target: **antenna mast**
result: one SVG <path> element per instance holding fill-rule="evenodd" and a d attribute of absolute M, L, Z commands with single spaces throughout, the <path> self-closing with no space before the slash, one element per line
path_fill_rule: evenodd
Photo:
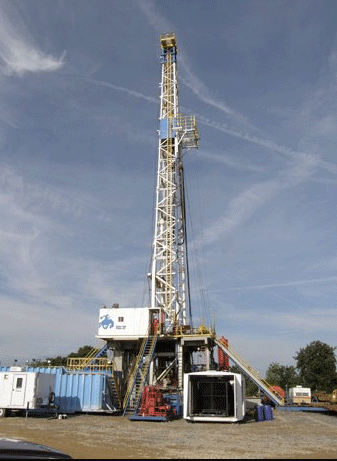
<path fill-rule="evenodd" d="M 151 281 L 151 308 L 164 313 L 166 331 L 170 332 L 178 325 L 186 325 L 187 279 L 187 250 L 185 204 L 182 153 L 183 149 L 198 147 L 198 132 L 196 127 L 195 116 L 183 116 L 178 109 L 177 52 L 176 34 L 171 33 L 160 36 L 161 56 L 161 70 L 158 162 L 156 196 L 155 227 L 153 246 L 152 267 L 149 277 Z"/>

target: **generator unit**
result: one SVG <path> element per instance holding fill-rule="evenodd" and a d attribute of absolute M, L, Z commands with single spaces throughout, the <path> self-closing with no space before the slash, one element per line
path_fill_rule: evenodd
<path fill-rule="evenodd" d="M 184 395 L 183 418 L 191 422 L 237 422 L 243 420 L 245 413 L 245 379 L 241 374 L 217 371 L 208 371 L 202 372 L 188 373 L 184 375 Z"/>
<path fill-rule="evenodd" d="M 4 417 L 12 410 L 37 410 L 49 407 L 54 402 L 55 396 L 54 392 L 55 390 L 56 375 L 36 372 L 30 372 L 22 371 L 18 368 L 14 368 L 9 371 L 0 372 L 0 417 Z"/>

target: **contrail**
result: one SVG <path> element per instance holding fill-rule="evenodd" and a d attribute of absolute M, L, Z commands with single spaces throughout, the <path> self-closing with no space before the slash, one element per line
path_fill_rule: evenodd
<path fill-rule="evenodd" d="M 332 173 L 337 173 L 337 166 L 328 162 L 321 160 L 320 156 L 302 152 L 296 152 L 291 149 L 245 131 L 233 129 L 223 123 L 218 123 L 207 119 L 199 115 L 198 120 L 202 124 L 227 133 L 228 134 L 266 148 L 287 157 L 296 158 L 305 156 L 308 160 L 310 158 L 314 163 L 318 163 L 320 167 Z M 192 71 L 186 55 L 180 51 L 181 58 L 181 66 L 188 78 L 181 78 L 182 82 L 202 101 L 220 110 L 234 120 L 236 120 L 252 130 L 257 131 L 258 129 L 249 122 L 248 118 L 232 109 L 221 100 L 216 100 L 205 85 Z M 173 30 L 172 24 L 163 16 L 159 13 L 154 4 L 153 0 L 138 0 L 138 6 L 145 15 L 151 27 L 159 34 L 164 30 Z"/>
<path fill-rule="evenodd" d="M 323 283 L 333 282 L 337 281 L 337 276 L 331 276 L 331 277 L 316 279 L 302 280 L 289 282 L 279 283 L 264 285 L 246 286 L 238 287 L 233 287 L 225 288 L 221 290 L 216 290 L 216 292 L 230 291 L 247 290 L 259 290 L 271 288 L 296 286 Z"/>
<path fill-rule="evenodd" d="M 297 157 L 301 155 L 313 155 L 311 154 L 298 152 L 284 146 L 276 144 L 272 141 L 261 138 L 251 134 L 246 131 L 240 131 L 229 128 L 227 124 L 210 120 L 211 119 L 206 118 L 199 114 L 197 114 L 198 121 L 202 124 L 210 127 L 224 132 L 228 134 L 236 137 L 253 143 L 266 148 L 277 152 L 283 155 L 290 157 Z"/>
<path fill-rule="evenodd" d="M 205 85 L 192 71 L 185 53 L 180 50 L 179 53 L 181 57 L 180 65 L 188 78 L 180 78 L 183 83 L 201 100 L 206 103 L 222 111 L 227 115 L 238 120 L 251 128 L 256 130 L 257 128 L 252 125 L 246 117 L 232 109 L 226 104 L 223 101 L 214 99 L 211 95 L 210 90 Z M 145 15 L 151 27 L 160 35 L 164 30 L 171 31 L 174 29 L 169 21 L 156 10 L 153 0 L 138 0 L 138 6 Z"/>
<path fill-rule="evenodd" d="M 277 144 L 274 142 L 257 136 L 252 134 L 247 131 L 237 130 L 229 127 L 227 123 L 214 121 L 199 114 L 195 114 L 199 123 L 209 127 L 226 133 L 230 135 L 281 154 L 282 155 L 289 158 L 298 159 L 301 157 L 305 157 L 315 163 L 320 167 L 332 173 L 337 174 L 337 165 L 323 160 L 319 156 L 303 152 L 295 151 L 285 146 Z M 113 90 L 128 94 L 137 98 L 143 99 L 151 103 L 158 104 L 158 99 L 130 89 L 107 82 L 91 78 L 80 78 L 89 83 L 113 89 Z M 181 108 L 188 112 L 193 112 L 191 109 L 185 108 Z"/>
<path fill-rule="evenodd" d="M 96 80 L 97 79 L 83 77 L 81 79 L 87 82 L 113 89 L 121 92 L 126 93 L 132 96 L 146 100 L 149 102 L 158 104 L 158 98 L 156 98 L 142 94 L 142 93 L 131 90 L 124 87 L 114 85 L 110 83 L 104 81 Z"/>

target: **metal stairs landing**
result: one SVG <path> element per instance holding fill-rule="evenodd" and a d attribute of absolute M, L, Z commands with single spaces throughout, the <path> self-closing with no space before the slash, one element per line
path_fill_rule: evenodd
<path fill-rule="evenodd" d="M 244 374 L 251 379 L 266 396 L 273 402 L 277 405 L 284 405 L 284 399 L 278 394 L 274 391 L 270 390 L 270 385 L 262 378 L 257 370 L 252 367 L 240 357 L 238 353 L 230 346 L 223 343 L 222 339 L 215 338 L 214 341 L 217 346 L 225 353 L 229 356 L 229 357 L 242 372 Z"/>
<path fill-rule="evenodd" d="M 106 342 L 103 347 L 99 348 L 93 348 L 90 352 L 86 357 L 69 357 L 67 360 L 67 369 L 74 372 L 83 371 L 86 369 L 93 370 L 98 370 L 100 371 L 107 370 L 112 367 L 109 363 L 107 358 L 101 358 L 107 352 L 108 348 L 108 344 Z"/>
<path fill-rule="evenodd" d="M 134 369 L 130 377 L 129 382 L 123 403 L 123 417 L 127 413 L 134 412 L 138 409 L 140 402 L 143 388 L 145 384 L 157 340 L 161 327 L 159 322 L 155 334 L 151 335 L 151 324 L 149 327 L 148 334 L 144 339 L 134 367 Z"/>

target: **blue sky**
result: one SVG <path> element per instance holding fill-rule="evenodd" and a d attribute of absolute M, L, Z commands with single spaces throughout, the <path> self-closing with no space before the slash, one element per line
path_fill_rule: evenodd
<path fill-rule="evenodd" d="M 148 299 L 146 275 L 149 269 L 153 231 L 160 73 L 159 35 L 175 31 L 178 42 L 178 71 L 181 113 L 196 114 L 201 139 L 200 148 L 185 155 L 193 312 L 195 324 L 205 316 L 205 305 L 219 335 L 225 335 L 244 358 L 263 373 L 273 360 L 291 366 L 295 352 L 315 339 L 336 346 L 337 244 L 337 157 L 335 149 L 337 133 L 337 3 L 333 0 L 276 1 L 130 0 L 80 0 L 0 0 L 0 244 L 0 363 L 65 354 L 87 343 L 96 345 L 98 310 L 104 304 L 119 303 L 121 307 L 145 306 Z"/>

